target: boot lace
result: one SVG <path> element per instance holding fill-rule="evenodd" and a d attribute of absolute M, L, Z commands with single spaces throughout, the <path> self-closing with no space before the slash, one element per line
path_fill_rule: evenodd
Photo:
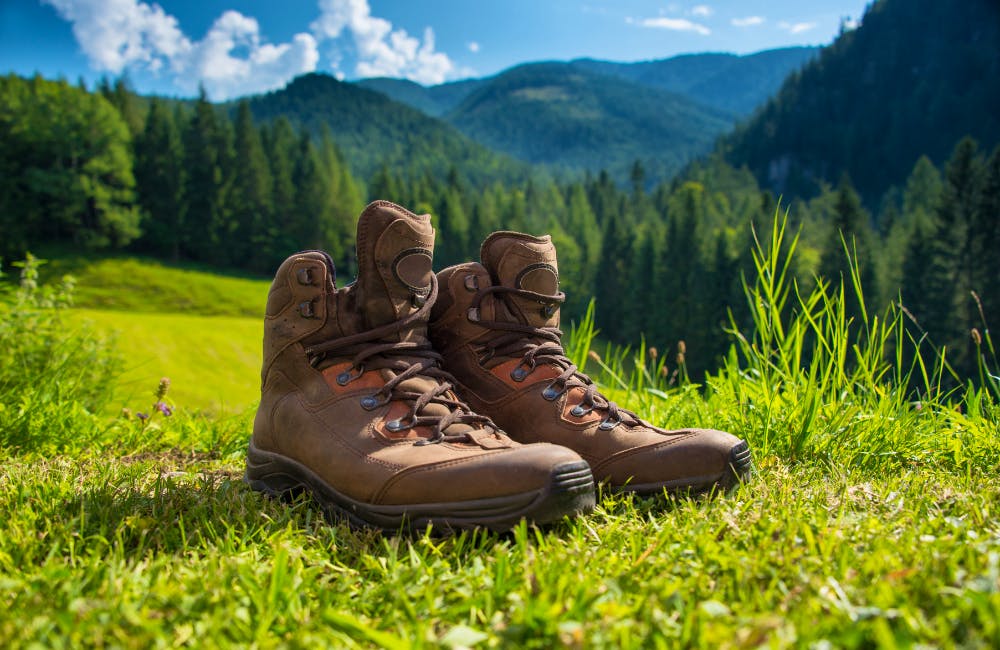
<path fill-rule="evenodd" d="M 337 378 L 338 383 L 346 384 L 361 376 L 365 371 L 387 369 L 395 375 L 372 395 L 362 398 L 362 406 L 370 411 L 396 400 L 408 402 L 411 407 L 405 417 L 385 423 L 390 432 L 425 426 L 433 427 L 431 436 L 414 444 L 421 445 L 445 442 L 477 442 L 470 433 L 450 434 L 445 432 L 452 424 L 467 424 L 474 430 L 490 429 L 499 438 L 499 429 L 488 417 L 475 413 L 462 401 L 454 397 L 452 390 L 456 382 L 455 378 L 440 367 L 442 356 L 433 350 L 429 342 L 423 343 L 387 340 L 389 336 L 409 329 L 417 323 L 426 323 L 438 292 L 437 278 L 432 275 L 431 293 L 425 303 L 415 312 L 399 320 L 353 335 L 330 340 L 306 347 L 305 351 L 314 368 L 330 356 L 351 357 L 352 367 Z M 431 388 L 421 392 L 406 389 L 402 384 L 408 380 L 419 377 L 437 380 Z M 447 414 L 423 414 L 423 410 L 432 403 L 447 406 Z"/>
<path fill-rule="evenodd" d="M 561 342 L 563 332 L 556 327 L 537 327 L 525 323 L 479 319 L 481 301 L 487 296 L 495 294 L 506 302 L 507 296 L 515 296 L 532 300 L 551 309 L 565 300 L 563 292 L 551 295 L 499 285 L 480 288 L 472 300 L 470 313 L 477 314 L 476 324 L 489 329 L 505 332 L 484 343 L 479 350 L 481 366 L 487 364 L 495 357 L 514 357 L 521 355 L 521 362 L 511 375 L 518 381 L 523 380 L 539 364 L 549 364 L 562 371 L 543 391 L 543 397 L 548 400 L 554 400 L 570 389 L 577 387 L 585 389 L 580 403 L 571 410 L 572 416 L 581 417 L 595 410 L 606 414 L 599 426 L 600 430 L 610 430 L 622 422 L 631 427 L 645 424 L 636 414 L 619 406 L 601 394 L 592 380 L 578 369 L 567 356 Z M 513 305 L 507 302 L 508 308 L 514 313 Z"/>

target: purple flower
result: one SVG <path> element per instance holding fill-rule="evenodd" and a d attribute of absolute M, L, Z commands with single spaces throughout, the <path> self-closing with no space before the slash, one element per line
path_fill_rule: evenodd
<path fill-rule="evenodd" d="M 172 415 L 172 408 L 162 401 L 158 401 L 153 407 L 159 410 L 163 415 L 168 417 Z"/>
<path fill-rule="evenodd" d="M 149 417 L 149 415 L 143 412 L 138 412 L 137 414 L 136 412 L 136 417 L 140 420 L 147 420 Z"/>

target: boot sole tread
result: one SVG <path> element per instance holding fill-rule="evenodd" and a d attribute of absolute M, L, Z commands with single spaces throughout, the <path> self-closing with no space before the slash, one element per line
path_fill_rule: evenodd
<path fill-rule="evenodd" d="M 258 449 L 251 442 L 248 452 L 245 482 L 253 489 L 272 497 L 289 498 L 303 492 L 309 493 L 320 505 L 330 522 L 345 521 L 355 527 L 393 531 L 422 529 L 431 523 L 435 528 L 456 529 L 486 528 L 497 532 L 509 530 L 523 518 L 537 524 L 553 523 L 565 517 L 588 513 L 593 510 L 596 500 L 594 480 L 586 461 L 574 461 L 554 466 L 548 484 L 537 489 L 512 495 L 465 501 L 398 505 L 371 504 L 353 499 L 339 492 L 302 463 L 279 454 Z"/>

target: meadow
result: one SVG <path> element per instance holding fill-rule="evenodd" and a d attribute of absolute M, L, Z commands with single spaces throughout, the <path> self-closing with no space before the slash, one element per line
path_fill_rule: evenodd
<path fill-rule="evenodd" d="M 1000 415 L 996 358 L 988 331 L 981 339 L 981 380 L 954 382 L 938 350 L 907 335 L 904 313 L 864 314 L 864 326 L 848 322 L 843 292 L 823 285 L 801 295 L 789 275 L 795 244 L 778 223 L 756 252 L 757 275 L 745 289 L 755 322 L 753 331 L 729 333 L 733 345 L 723 367 L 698 387 L 684 381 L 683 362 L 674 352 L 597 347 L 592 315 L 568 329 L 568 353 L 590 369 L 613 398 L 664 426 L 713 426 L 742 435 L 754 448 L 758 475 L 728 494 L 642 499 L 603 493 L 594 514 L 541 529 L 523 524 L 505 536 L 478 531 L 443 536 L 432 530 L 390 536 L 328 523 L 308 501 L 275 502 L 252 492 L 240 480 L 257 387 L 259 323 L 236 308 L 225 314 L 165 299 L 167 293 L 137 285 L 128 304 L 101 304 L 81 272 L 76 309 L 65 307 L 62 290 L 31 287 L 7 298 L 0 327 L 0 435 L 0 582 L 7 606 L 0 613 L 0 647 L 697 647 L 701 648 L 1000 647 Z M 213 277 L 186 277 L 193 294 L 212 296 Z M 116 296 L 114 263 L 108 262 L 101 291 Z M 164 400 L 152 394 L 165 373 L 172 381 Z M 150 408 L 155 400 L 171 406 L 171 416 Z"/>

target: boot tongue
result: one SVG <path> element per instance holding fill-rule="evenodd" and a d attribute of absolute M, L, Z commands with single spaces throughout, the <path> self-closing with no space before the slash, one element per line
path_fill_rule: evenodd
<path fill-rule="evenodd" d="M 481 260 L 495 285 L 526 290 L 549 296 L 555 296 L 559 291 L 558 269 L 556 251 L 550 236 L 537 237 L 513 232 L 497 232 L 486 238 L 481 249 Z M 535 327 L 557 327 L 559 322 L 558 302 L 545 302 L 514 295 L 506 295 L 504 300 L 513 319 Z"/>
<path fill-rule="evenodd" d="M 400 320 L 418 310 L 424 305 L 431 287 L 434 234 L 429 215 L 418 215 L 387 201 L 374 201 L 364 210 L 358 222 L 357 239 L 359 305 L 368 328 L 373 328 Z M 426 336 L 426 322 L 416 324 L 412 331 L 400 333 L 400 341 L 423 340 Z"/>

